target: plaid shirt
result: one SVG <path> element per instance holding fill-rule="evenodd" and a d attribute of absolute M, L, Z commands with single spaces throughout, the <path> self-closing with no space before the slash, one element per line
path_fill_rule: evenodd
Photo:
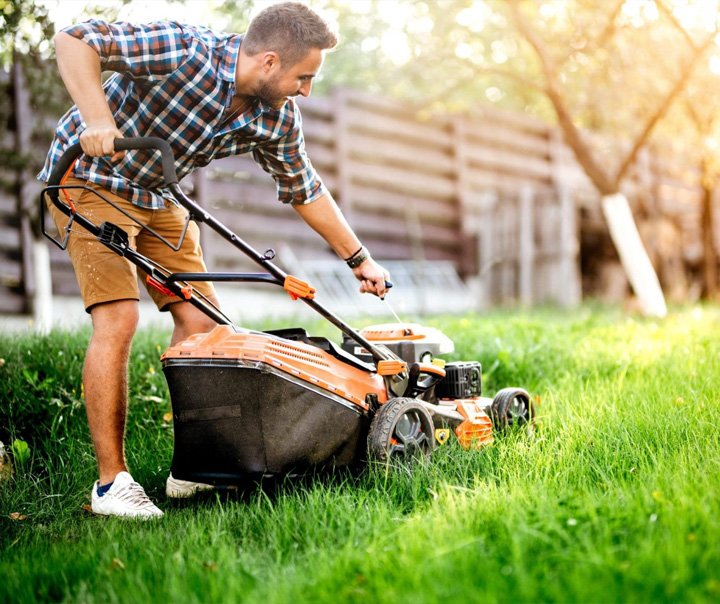
<path fill-rule="evenodd" d="M 100 56 L 103 69 L 116 72 L 104 84 L 105 94 L 118 127 L 125 137 L 156 136 L 167 140 L 173 149 L 177 174 L 180 179 L 214 159 L 250 152 L 257 163 L 276 180 L 278 199 L 285 203 L 305 204 L 321 196 L 326 190 L 306 154 L 300 112 L 292 98 L 279 111 L 256 99 L 251 107 L 222 127 L 223 117 L 229 109 L 235 90 L 235 71 L 242 35 L 217 33 L 206 28 L 163 22 L 140 25 L 93 20 L 63 30 L 91 46 Z M 141 207 L 156 209 L 165 208 L 164 199 L 171 196 L 163 188 L 160 154 L 155 151 L 129 151 L 121 161 L 113 163 L 108 157 L 81 157 L 74 170 L 74 176 L 103 186 Z M 50 172 L 65 148 L 79 140 L 84 124 L 77 108 L 73 106 L 60 120 L 43 169 L 37 177 L 46 182 Z"/>

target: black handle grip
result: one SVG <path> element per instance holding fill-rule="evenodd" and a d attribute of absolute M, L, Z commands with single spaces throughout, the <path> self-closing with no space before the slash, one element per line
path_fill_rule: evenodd
<path fill-rule="evenodd" d="M 137 138 L 123 138 L 115 139 L 114 144 L 115 151 L 122 151 L 138 149 L 155 149 L 161 152 L 163 176 L 166 186 L 177 183 L 178 179 L 176 174 L 172 149 L 168 142 L 158 137 L 139 137 Z M 79 142 L 67 148 L 55 165 L 48 180 L 48 186 L 57 186 L 70 166 L 83 152 Z"/>
<path fill-rule="evenodd" d="M 418 362 L 409 365 L 408 378 L 408 382 L 404 396 L 414 398 L 425 392 L 444 378 L 444 373 L 429 373 L 425 374 Z M 426 376 L 421 380 L 423 374 Z"/>

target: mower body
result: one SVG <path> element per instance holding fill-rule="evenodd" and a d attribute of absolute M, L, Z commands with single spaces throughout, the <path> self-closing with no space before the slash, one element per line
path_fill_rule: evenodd
<path fill-rule="evenodd" d="M 348 341 L 343 348 L 324 338 L 310 337 L 302 328 L 256 333 L 233 326 L 219 326 L 206 334 L 197 334 L 168 349 L 162 356 L 163 368 L 169 388 L 174 420 L 174 451 L 171 471 L 176 478 L 212 484 L 232 484 L 248 479 L 304 472 L 311 468 L 349 466 L 365 458 L 368 430 L 375 411 L 390 399 L 385 382 L 369 359 L 359 350 L 348 351 Z M 479 363 L 474 363 L 476 391 L 458 389 L 457 380 L 443 388 L 442 381 L 419 399 L 430 412 L 436 430 L 453 430 L 463 447 L 477 446 L 492 441 L 492 423 L 484 408 L 492 400 L 479 399 Z M 408 363 L 442 352 L 452 352 L 452 342 L 439 331 L 415 325 L 372 326 L 362 331 L 374 341 L 405 352 Z M 439 398 L 433 392 L 448 390 L 463 391 L 463 399 Z"/>

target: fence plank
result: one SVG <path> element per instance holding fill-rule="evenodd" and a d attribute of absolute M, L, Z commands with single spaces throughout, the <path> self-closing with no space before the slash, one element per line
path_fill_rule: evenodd
<path fill-rule="evenodd" d="M 359 161 L 366 162 L 370 165 L 392 165 L 417 172 L 445 175 L 452 173 L 454 168 L 454 162 L 452 156 L 433 147 L 419 147 L 415 144 L 399 140 L 388 140 L 378 144 L 378 139 L 365 132 L 350 132 L 347 138 L 347 155 Z"/>
<path fill-rule="evenodd" d="M 471 144 L 501 149 L 506 149 L 525 156 L 534 156 L 546 160 L 549 154 L 547 131 L 543 131 L 540 135 L 524 132 L 507 125 L 489 122 L 480 124 L 462 120 L 462 133 Z"/>
<path fill-rule="evenodd" d="M 443 177 L 419 173 L 413 171 L 392 166 L 374 166 L 370 169 L 364 164 L 352 159 L 347 159 L 347 168 L 351 174 L 350 178 L 355 182 L 384 188 L 390 191 L 413 195 L 423 198 L 427 197 L 447 200 L 454 199 L 456 193 L 454 180 L 449 177 Z"/>
<path fill-rule="evenodd" d="M 359 216 L 361 221 L 364 212 L 371 212 L 383 215 L 404 215 L 403 207 L 411 205 L 417 209 L 419 218 L 423 221 L 430 221 L 443 225 L 451 226 L 457 229 L 461 227 L 461 213 L 458 204 L 443 200 L 423 198 L 391 191 L 378 187 L 355 185 L 353 189 L 353 202 L 358 211 Z"/>
<path fill-rule="evenodd" d="M 346 118 L 348 127 L 354 130 L 371 133 L 382 139 L 396 140 L 401 139 L 421 145 L 426 145 L 429 140 L 434 147 L 447 150 L 451 148 L 451 135 L 446 128 L 440 128 L 435 125 L 375 113 L 352 106 L 348 106 Z"/>

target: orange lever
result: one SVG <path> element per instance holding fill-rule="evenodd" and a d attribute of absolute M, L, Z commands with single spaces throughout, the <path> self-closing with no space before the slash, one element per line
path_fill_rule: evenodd
<path fill-rule="evenodd" d="M 283 286 L 293 300 L 297 300 L 298 298 L 313 299 L 317 290 L 308 283 L 291 275 L 286 275 Z"/>
<path fill-rule="evenodd" d="M 404 361 L 398 360 L 383 360 L 378 362 L 377 367 L 377 371 L 378 375 L 383 376 L 389 376 L 396 375 L 406 370 L 407 365 Z"/>
<path fill-rule="evenodd" d="M 148 274 L 146 277 L 146 283 L 163 294 L 169 296 L 175 296 L 174 292 L 173 292 L 164 285 Z"/>

